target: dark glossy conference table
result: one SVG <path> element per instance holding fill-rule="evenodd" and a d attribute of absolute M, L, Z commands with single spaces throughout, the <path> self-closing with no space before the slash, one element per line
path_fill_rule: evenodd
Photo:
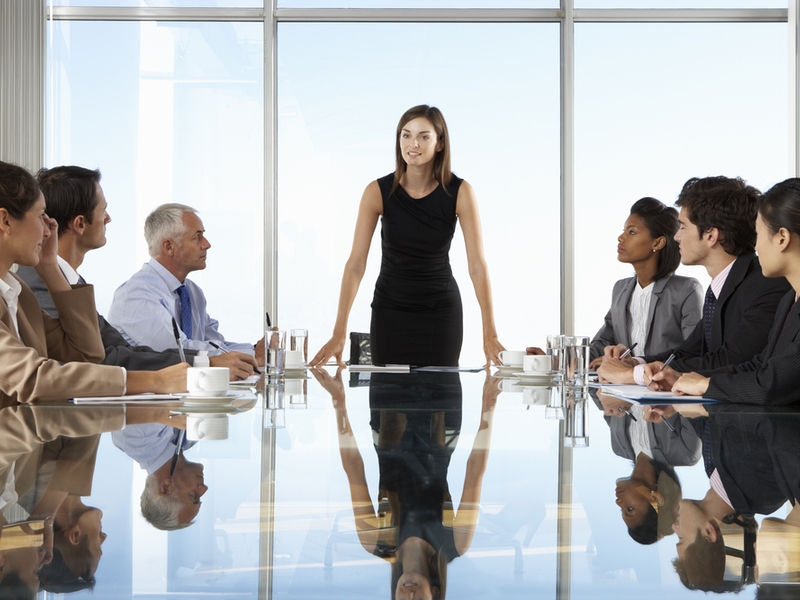
<path fill-rule="evenodd" d="M 109 432 L 101 436 L 87 504 L 102 509 L 105 540 L 94 589 L 75 592 L 73 598 L 175 598 L 344 599 L 393 597 L 393 565 L 404 526 L 435 539 L 449 561 L 444 578 L 447 598 L 642 599 L 697 597 L 681 583 L 674 567 L 677 537 L 669 534 L 646 546 L 631 539 L 614 498 L 618 479 L 630 477 L 634 463 L 612 451 L 609 422 L 592 398 L 570 402 L 544 386 L 524 388 L 482 373 L 354 374 L 327 369 L 323 375 L 294 380 L 284 388 L 259 389 L 256 402 L 230 414 L 228 439 L 200 442 L 186 451 L 186 458 L 203 464 L 207 491 L 194 524 L 178 531 L 160 532 L 144 522 L 138 506 L 145 475 L 134 461 L 112 444 Z M 760 580 L 787 597 L 800 597 L 800 544 L 792 529 L 771 527 L 756 556 Z M 702 499 L 710 487 L 701 459 L 696 465 L 675 467 L 684 498 Z M 37 408 L 36 422 L 69 428 L 69 413 L 91 415 L 98 407 Z M 740 587 L 743 559 L 729 555 L 724 576 L 728 588 Z M 745 536 L 736 524 L 724 527 L 726 546 L 742 549 Z M 745 583 L 736 598 L 756 597 L 758 586 Z M 770 516 L 783 519 L 792 507 L 786 502 Z M 762 411 L 745 407 L 743 419 L 761 418 Z M 786 410 L 787 423 L 798 417 Z M 564 402 L 561 412 L 549 405 Z M 744 457 L 754 448 L 741 448 Z"/>

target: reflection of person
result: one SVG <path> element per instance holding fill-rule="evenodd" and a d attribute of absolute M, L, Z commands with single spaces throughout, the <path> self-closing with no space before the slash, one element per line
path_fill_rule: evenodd
<path fill-rule="evenodd" d="M 636 458 L 631 476 L 617 480 L 615 489 L 616 503 L 620 508 L 622 518 L 628 528 L 629 536 L 640 544 L 652 544 L 663 537 L 672 533 L 673 516 L 681 496 L 680 482 L 671 466 L 656 462 L 644 453 L 640 453 Z"/>
<path fill-rule="evenodd" d="M 683 371 L 715 368 L 748 360 L 764 348 L 776 307 L 789 287 L 785 280 L 764 278 L 759 261 L 754 253 L 756 208 L 759 192 L 742 180 L 723 177 L 709 177 L 701 179 L 693 178 L 685 183 L 676 203 L 680 208 L 680 228 L 677 234 L 683 265 L 703 265 L 712 279 L 706 297 L 704 316 L 687 339 L 675 351 L 674 368 Z M 604 379 L 613 383 L 649 383 L 648 372 L 641 360 L 648 363 L 664 361 L 671 352 L 665 352 L 634 359 L 606 360 L 598 369 L 598 374 Z M 617 358 L 625 349 L 620 345 L 607 348 L 606 354 Z"/>
<path fill-rule="evenodd" d="M 671 387 L 675 392 L 692 395 L 702 395 L 719 400 L 739 403 L 760 404 L 795 404 L 800 402 L 800 305 L 796 302 L 800 291 L 800 179 L 792 178 L 775 185 L 760 198 L 756 228 L 758 236 L 756 247 L 764 274 L 769 277 L 786 278 L 794 289 L 785 295 L 774 313 L 774 323 L 766 345 L 762 352 L 748 361 L 732 366 L 682 375 Z"/>
<path fill-rule="evenodd" d="M 0 400 L 4 403 L 62 399 L 70 397 L 117 395 L 128 393 L 186 391 L 186 364 L 175 365 L 155 372 L 128 371 L 116 366 L 89 364 L 101 360 L 106 355 L 99 332 L 92 286 L 70 286 L 57 264 L 57 224 L 46 215 L 44 198 L 32 176 L 20 167 L 0 162 L 0 322 L 0 351 L 4 357 L 0 364 Z M 49 290 L 61 318 L 56 320 L 41 310 L 31 290 L 9 271 L 13 263 L 34 267 Z"/>
<path fill-rule="evenodd" d="M 130 344 L 150 346 L 158 351 L 174 348 L 176 343 L 171 322 L 174 318 L 180 328 L 181 342 L 184 348 L 208 351 L 211 356 L 220 352 L 212 343 L 227 350 L 254 355 L 259 366 L 264 364 L 263 338 L 255 346 L 251 344 L 227 342 L 218 329 L 218 322 L 207 314 L 205 296 L 201 288 L 187 277 L 193 271 L 206 269 L 206 254 L 211 246 L 205 236 L 204 226 L 195 209 L 181 204 L 165 204 L 152 211 L 145 221 L 145 237 L 152 259 L 116 290 L 108 318 Z"/>
<path fill-rule="evenodd" d="M 464 485 L 458 510 L 453 510 L 447 482 L 447 472 L 453 448 L 452 439 L 460 430 L 461 406 L 461 386 L 457 373 L 373 374 L 370 383 L 370 403 L 373 414 L 372 421 L 380 469 L 379 502 L 388 501 L 387 524 L 381 526 L 367 485 L 363 463 L 347 415 L 340 369 L 334 379 L 323 371 L 311 371 L 331 395 L 336 409 L 342 465 L 348 478 L 359 540 L 366 551 L 392 562 L 392 594 L 395 599 L 445 598 L 447 564 L 470 548 L 476 525 L 483 477 L 488 459 L 494 407 L 499 390 L 494 379 L 488 377 L 484 386 L 483 415 L 467 464 Z"/>
<path fill-rule="evenodd" d="M 4 526 L 0 532 L 0 598 L 4 599 L 35 598 L 39 590 L 39 579 L 38 572 L 52 559 L 53 535 L 53 524 L 52 517 L 44 520 L 34 520 Z"/>
<path fill-rule="evenodd" d="M 333 356 L 341 364 L 349 313 L 365 269 L 369 249 L 376 223 L 381 219 L 382 263 L 373 298 L 370 342 L 373 364 L 399 364 L 457 366 L 460 354 L 463 330 L 461 297 L 450 267 L 448 253 L 458 220 L 465 242 L 470 274 L 482 314 L 484 352 L 488 363 L 499 363 L 498 352 L 504 349 L 498 340 L 494 321 L 488 269 L 484 257 L 479 215 L 474 191 L 469 184 L 451 173 L 449 137 L 443 116 L 437 108 L 423 105 L 408 109 L 397 126 L 395 172 L 369 184 L 362 196 L 351 253 L 345 266 L 333 336 L 318 352 L 310 364 L 320 366 Z"/>
<path fill-rule="evenodd" d="M 680 263 L 680 251 L 674 238 L 679 226 L 677 211 L 653 198 L 646 197 L 635 202 L 618 238 L 617 261 L 633 265 L 635 276 L 616 282 L 613 289 L 611 306 L 604 323 L 591 342 L 592 368 L 596 368 L 602 361 L 604 347 L 619 344 L 629 347 L 636 344 L 632 354 L 638 356 L 651 355 L 680 345 L 692 331 L 702 316 L 702 293 L 700 283 L 693 278 L 679 276 L 674 274 Z"/>
<path fill-rule="evenodd" d="M 179 437 L 178 429 L 158 423 L 132 425 L 112 434 L 112 440 L 115 445 L 132 458 L 148 473 L 140 501 L 142 513 L 146 520 L 158 529 L 173 530 L 189 526 L 198 513 L 201 505 L 200 499 L 208 489 L 204 482 L 203 464 L 188 462 L 183 455 L 183 449 L 190 447 L 195 443 L 185 441 L 177 461 L 174 473 L 171 473 L 171 465 Z"/>
<path fill-rule="evenodd" d="M 101 548 L 107 537 L 102 528 L 102 511 L 94 507 L 86 506 L 78 495 L 69 495 L 63 501 L 54 518 L 53 559 L 38 572 L 42 589 L 54 593 L 65 593 L 93 587 L 102 552 Z"/>
<path fill-rule="evenodd" d="M 74 166 L 63 166 L 50 169 L 42 169 L 37 176 L 38 183 L 45 197 L 46 213 L 58 223 L 58 265 L 71 285 L 85 282 L 77 272 L 87 252 L 103 247 L 106 242 L 106 226 L 111 220 L 107 210 L 107 204 L 100 182 L 100 172 Z M 179 356 L 174 347 L 159 353 L 146 346 L 130 346 L 116 329 L 98 314 L 99 325 L 106 355 L 102 362 L 137 370 L 155 370 L 179 363 Z M 252 356 L 236 352 L 209 357 L 211 366 L 230 367 L 232 380 L 243 379 L 252 375 L 255 362 Z M 34 293 L 42 309 L 57 318 L 58 313 L 47 288 L 33 267 L 20 267 L 17 273 Z M 186 356 L 193 356 L 196 351 L 186 350 Z"/>
<path fill-rule="evenodd" d="M 722 589 L 725 560 L 725 545 L 719 522 L 731 522 L 729 515 L 772 514 L 788 501 L 795 505 L 798 492 L 798 451 L 800 447 L 800 431 L 798 415 L 785 408 L 770 414 L 764 407 L 719 404 L 708 406 L 708 416 L 694 418 L 693 422 L 699 431 L 706 430 L 705 442 L 711 447 L 704 454 L 705 469 L 709 476 L 709 489 L 701 500 L 685 499 L 681 501 L 673 529 L 678 536 L 677 557 L 674 563 L 684 585 L 705 589 Z"/>

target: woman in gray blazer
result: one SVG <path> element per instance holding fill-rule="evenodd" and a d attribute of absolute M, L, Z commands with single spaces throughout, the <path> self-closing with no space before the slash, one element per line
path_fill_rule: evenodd
<path fill-rule="evenodd" d="M 678 212 L 653 198 L 645 197 L 633 204 L 622 234 L 618 238 L 617 255 L 620 262 L 632 264 L 636 276 L 617 281 L 613 290 L 611 307 L 606 316 L 604 324 L 591 342 L 591 355 L 593 369 L 601 362 L 604 346 L 622 344 L 629 348 L 635 343 L 634 355 L 641 356 L 664 351 L 678 346 L 692 331 L 702 316 L 703 292 L 697 279 L 673 275 L 680 263 L 679 246 L 673 238 L 679 227 Z"/>

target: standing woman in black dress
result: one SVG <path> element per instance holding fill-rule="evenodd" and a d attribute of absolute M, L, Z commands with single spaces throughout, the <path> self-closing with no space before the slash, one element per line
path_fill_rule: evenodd
<path fill-rule="evenodd" d="M 373 299 L 370 342 L 373 364 L 408 364 L 420 366 L 457 366 L 463 337 L 463 320 L 460 294 L 449 264 L 449 250 L 457 221 L 461 226 L 466 247 L 469 271 L 482 314 L 483 343 L 487 364 L 500 362 L 498 354 L 503 348 L 498 339 L 494 321 L 490 281 L 484 255 L 479 215 L 474 191 L 469 184 L 451 173 L 449 139 L 444 118 L 438 108 L 421 105 L 407 110 L 397 126 L 395 172 L 369 184 L 362 197 L 350 256 L 345 266 L 333 335 L 310 362 L 312 367 L 324 365 L 332 355 L 341 365 L 349 314 L 365 270 L 370 245 L 377 222 L 381 217 L 382 261 Z"/>

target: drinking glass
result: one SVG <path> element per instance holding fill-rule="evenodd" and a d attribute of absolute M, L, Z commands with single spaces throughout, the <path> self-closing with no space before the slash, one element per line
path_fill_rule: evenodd
<path fill-rule="evenodd" d="M 285 363 L 286 335 L 285 331 L 274 330 L 268 329 L 265 334 L 266 350 L 266 364 L 267 372 L 270 376 L 281 375 L 285 372 Z"/>
<path fill-rule="evenodd" d="M 290 350 L 296 351 L 298 350 L 302 351 L 302 356 L 303 366 L 308 365 L 308 330 L 304 329 L 292 329 L 290 333 Z"/>
<path fill-rule="evenodd" d="M 567 394 L 571 396 L 583 394 L 588 392 L 588 379 L 590 356 L 590 338 L 586 336 L 566 336 L 564 342 L 564 378 L 567 388 Z"/>
<path fill-rule="evenodd" d="M 558 375 L 562 374 L 564 340 L 566 336 L 556 334 L 547 336 L 546 354 L 551 356 L 551 366 L 550 375 Z"/>

